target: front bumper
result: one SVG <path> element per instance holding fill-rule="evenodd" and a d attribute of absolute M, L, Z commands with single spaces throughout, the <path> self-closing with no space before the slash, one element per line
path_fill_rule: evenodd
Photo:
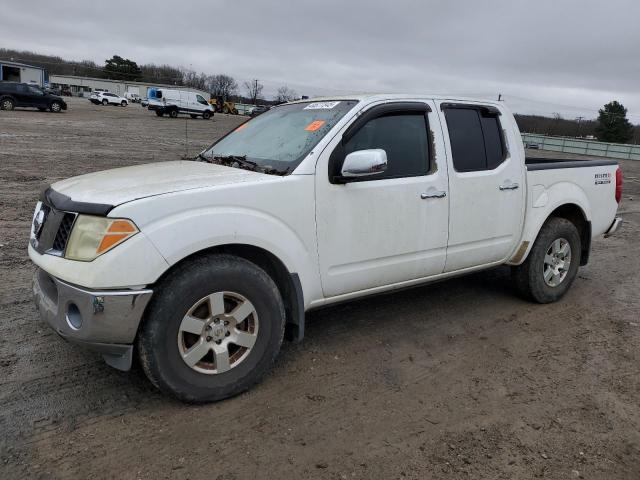
<path fill-rule="evenodd" d="M 99 291 L 85 289 L 71 285 L 52 276 L 38 267 L 34 275 L 33 288 L 34 299 L 41 318 L 53 328 L 59 335 L 68 340 L 100 353 L 108 364 L 120 370 L 127 370 L 131 367 L 133 343 L 143 313 L 152 295 L 152 290 L 146 289 L 139 290 Z"/>
<path fill-rule="evenodd" d="M 615 217 L 615 218 L 608 230 L 605 232 L 604 236 L 607 237 L 612 236 L 619 228 L 622 223 L 622 218 L 620 217 Z"/>

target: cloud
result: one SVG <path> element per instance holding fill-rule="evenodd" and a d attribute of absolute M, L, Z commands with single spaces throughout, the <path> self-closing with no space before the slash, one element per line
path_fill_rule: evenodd
<path fill-rule="evenodd" d="M 635 0 L 608 0 L 604 2 L 541 0 L 460 0 L 438 1 L 398 0 L 391 2 L 378 0 L 270 1 L 195 1 L 170 3 L 142 0 L 134 2 L 115 0 L 103 8 L 76 1 L 57 2 L 56 22 L 51 22 L 49 16 L 33 13 L 50 11 L 50 1 L 32 0 L 5 8 L 0 19 L 0 45 L 8 48 L 27 49 L 78 60 L 91 59 L 100 63 L 115 53 L 143 63 L 169 63 L 209 73 L 228 73 L 240 80 L 259 78 L 270 95 L 283 83 L 306 95 L 369 91 L 472 94 L 496 97 L 500 92 L 517 111 L 596 117 L 598 108 L 615 97 L 628 107 L 633 122 L 640 123 L 640 93 L 637 80 L 640 76 L 640 33 L 635 20 L 640 17 L 640 3 Z"/>

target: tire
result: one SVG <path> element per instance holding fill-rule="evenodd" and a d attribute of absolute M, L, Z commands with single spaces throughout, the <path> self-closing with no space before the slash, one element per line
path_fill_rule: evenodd
<path fill-rule="evenodd" d="M 199 115 L 191 114 L 190 113 L 190 117 L 193 119 L 196 119 L 198 116 Z"/>
<path fill-rule="evenodd" d="M 202 115 L 203 119 L 207 120 L 211 118 L 211 112 L 207 110 L 208 111 L 204 111 Z"/>
<path fill-rule="evenodd" d="M 156 110 L 155 113 L 158 117 L 163 117 L 164 113 L 161 111 Z"/>
<path fill-rule="evenodd" d="M 120 105 L 123 107 L 126 107 L 127 106 L 127 102 L 126 101 L 122 101 Z"/>
<path fill-rule="evenodd" d="M 62 105 L 61 103 L 57 101 L 53 101 L 50 105 L 49 109 L 50 109 L 51 112 L 56 113 L 60 113 L 62 110 Z"/>
<path fill-rule="evenodd" d="M 3 110 L 10 111 L 14 110 L 15 106 L 15 103 L 13 99 L 9 98 L 3 98 L 0 103 L 0 109 Z"/>
<path fill-rule="evenodd" d="M 108 101 L 107 99 L 103 99 L 101 103 L 102 103 L 103 106 L 107 106 L 109 102 Z"/>
<path fill-rule="evenodd" d="M 229 114 L 230 113 L 229 108 L 225 106 L 224 108 L 223 106 L 222 113 L 227 114 Z"/>
<path fill-rule="evenodd" d="M 196 403 L 216 401 L 239 394 L 258 382 L 271 367 L 280 349 L 284 334 L 285 320 L 284 305 L 278 289 L 270 276 L 254 264 L 242 258 L 224 254 L 209 254 L 187 261 L 180 265 L 158 284 L 139 331 L 137 344 L 142 367 L 150 381 L 162 391 L 187 402 Z M 246 317 L 238 326 L 244 330 L 244 341 L 251 336 L 252 344 L 245 350 L 233 342 L 239 331 L 235 326 L 225 327 L 222 321 L 214 324 L 217 315 L 221 315 L 233 325 L 234 319 L 219 312 L 222 304 L 227 315 L 243 304 Z M 214 348 L 226 352 L 228 364 L 218 362 Z M 193 366 L 188 365 L 183 356 L 190 358 Z M 218 305 L 215 311 L 209 305 Z M 188 330 L 200 332 L 195 335 Z M 208 304 L 208 298 L 215 299 Z"/>
<path fill-rule="evenodd" d="M 525 298 L 540 303 L 550 303 L 559 300 L 567 291 L 575 279 L 580 264 L 581 248 L 581 241 L 579 233 L 575 225 L 564 218 L 551 217 L 542 227 L 527 259 L 523 264 L 512 269 L 512 276 L 517 289 Z"/>
<path fill-rule="evenodd" d="M 177 118 L 179 113 L 177 109 L 173 109 L 169 111 L 169 116 L 172 118 Z"/>

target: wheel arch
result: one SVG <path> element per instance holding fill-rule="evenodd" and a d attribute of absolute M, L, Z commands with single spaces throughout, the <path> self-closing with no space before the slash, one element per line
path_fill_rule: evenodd
<path fill-rule="evenodd" d="M 567 202 L 556 206 L 544 216 L 540 216 L 534 230 L 535 234 L 523 236 L 524 241 L 520 244 L 520 248 L 508 262 L 511 265 L 518 265 L 524 262 L 528 256 L 535 241 L 538 237 L 542 228 L 550 218 L 562 218 L 567 220 L 573 224 L 577 228 L 581 241 L 581 248 L 580 265 L 583 266 L 588 263 L 590 251 L 592 233 L 591 222 L 584 208 L 576 202 Z"/>
<path fill-rule="evenodd" d="M 304 295 L 300 279 L 297 273 L 289 271 L 283 261 L 274 254 L 263 248 L 254 245 L 237 243 L 213 246 L 194 252 L 175 263 L 161 275 L 155 283 L 160 282 L 173 271 L 186 262 L 198 257 L 214 254 L 224 254 L 233 255 L 251 262 L 265 271 L 272 279 L 278 288 L 283 300 L 285 307 L 286 321 L 285 336 L 288 340 L 298 342 L 302 340 L 304 336 L 305 315 L 304 310 Z"/>

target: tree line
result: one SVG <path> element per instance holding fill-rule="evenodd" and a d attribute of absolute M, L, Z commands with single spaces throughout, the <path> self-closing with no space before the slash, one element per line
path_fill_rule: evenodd
<path fill-rule="evenodd" d="M 138 65 L 135 61 L 117 55 L 105 60 L 104 65 L 99 65 L 95 62 L 90 60 L 84 60 L 77 62 L 66 60 L 58 56 L 45 55 L 32 52 L 0 48 L 0 58 L 37 66 L 45 69 L 52 75 L 80 76 L 109 79 L 113 80 L 132 81 L 188 87 L 210 92 L 213 96 L 222 98 L 226 100 L 250 102 L 256 104 L 259 100 L 265 103 L 282 103 L 298 98 L 298 93 L 286 86 L 279 87 L 274 100 L 265 100 L 263 93 L 264 85 L 257 79 L 252 79 L 244 82 L 240 86 L 232 76 L 225 74 L 211 75 L 189 69 L 180 68 L 169 65 L 143 64 Z"/>

